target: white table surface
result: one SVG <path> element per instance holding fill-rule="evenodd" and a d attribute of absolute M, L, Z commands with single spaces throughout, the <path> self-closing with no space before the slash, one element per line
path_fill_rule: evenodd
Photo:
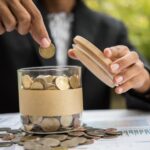
<path fill-rule="evenodd" d="M 123 136 L 109 140 L 99 140 L 94 143 L 94 144 L 87 146 L 82 146 L 78 148 L 75 148 L 75 150 L 127 150 L 150 150 L 150 112 L 133 111 L 125 110 L 97 110 L 95 111 L 84 111 L 82 116 L 83 122 L 90 126 L 100 127 L 101 128 L 105 128 L 114 127 L 124 132 Z M 5 127 L 18 128 L 21 126 L 20 117 L 18 113 L 16 114 L 1 114 L 0 117 L 0 127 Z M 22 148 L 15 145 L 14 146 L 7 148 L 0 148 L 0 150 L 22 150 Z M 135 133 L 132 132 L 136 129 Z"/>

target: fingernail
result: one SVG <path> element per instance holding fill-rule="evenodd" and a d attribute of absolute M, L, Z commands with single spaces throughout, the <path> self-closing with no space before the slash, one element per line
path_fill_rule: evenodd
<path fill-rule="evenodd" d="M 120 94 L 124 91 L 123 90 L 122 88 L 118 88 L 117 91 L 118 94 Z"/>
<path fill-rule="evenodd" d="M 50 42 L 47 38 L 43 38 L 41 41 L 41 47 L 46 48 L 50 46 Z"/>
<path fill-rule="evenodd" d="M 105 50 L 107 57 L 111 57 L 112 53 L 110 49 L 111 48 L 106 48 Z"/>
<path fill-rule="evenodd" d="M 116 82 L 119 83 L 123 81 L 123 77 L 122 76 L 118 76 L 120 77 L 116 78 Z"/>
<path fill-rule="evenodd" d="M 112 72 L 116 72 L 119 68 L 119 64 L 114 64 L 110 66 L 112 67 L 111 68 Z"/>

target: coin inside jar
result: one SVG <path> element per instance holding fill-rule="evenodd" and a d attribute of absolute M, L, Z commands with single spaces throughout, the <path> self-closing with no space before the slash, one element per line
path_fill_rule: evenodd
<path fill-rule="evenodd" d="M 48 48 L 44 48 L 40 47 L 39 49 L 39 53 L 41 57 L 45 59 L 49 59 L 53 57 L 55 54 L 56 49 L 54 45 L 53 46 L 52 42 Z"/>

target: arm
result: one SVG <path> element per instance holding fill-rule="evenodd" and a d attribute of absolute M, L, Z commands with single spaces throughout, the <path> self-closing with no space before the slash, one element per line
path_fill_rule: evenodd
<path fill-rule="evenodd" d="M 40 12 L 35 5 L 32 0 L 0 0 L 0 35 L 4 34 L 6 32 L 10 32 L 14 30 L 17 30 L 18 33 L 22 35 L 24 35 L 28 33 L 30 33 L 34 40 L 42 47 L 47 48 L 50 44 L 50 40 L 44 24 L 42 17 Z"/>

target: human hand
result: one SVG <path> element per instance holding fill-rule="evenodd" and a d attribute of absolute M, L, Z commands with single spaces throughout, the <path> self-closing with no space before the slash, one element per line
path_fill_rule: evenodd
<path fill-rule="evenodd" d="M 144 66 L 137 53 L 128 49 L 128 47 L 121 45 L 117 46 L 116 46 L 104 49 L 104 55 L 109 58 L 113 61 L 111 65 L 110 66 L 110 73 L 111 71 L 114 75 L 114 79 L 113 80 L 116 85 L 119 85 L 115 88 L 115 92 L 118 94 L 121 94 L 126 92 L 131 89 L 133 89 L 138 92 L 141 93 L 143 93 L 147 91 L 150 87 L 150 75 L 146 69 L 145 70 Z"/>
<path fill-rule="evenodd" d="M 30 33 L 33 38 L 41 47 L 46 48 L 50 45 L 50 40 L 45 26 L 40 12 L 35 5 L 32 0 L 0 0 L 0 35 L 4 34 L 6 32 L 10 32 L 16 29 L 19 34 L 24 35 L 28 33 Z"/>

